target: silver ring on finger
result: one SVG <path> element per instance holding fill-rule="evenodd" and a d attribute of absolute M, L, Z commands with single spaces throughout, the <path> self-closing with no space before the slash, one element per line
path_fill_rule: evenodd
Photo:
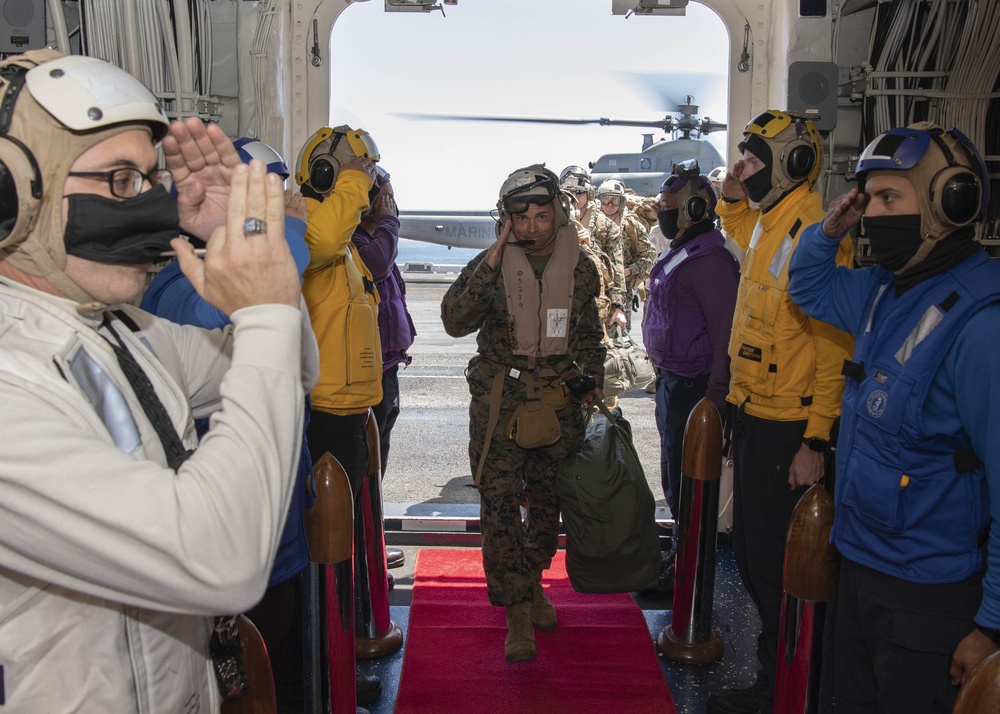
<path fill-rule="evenodd" d="M 267 233 L 267 225 L 264 220 L 257 218 L 247 218 L 244 224 L 244 231 L 245 235 L 259 235 Z"/>

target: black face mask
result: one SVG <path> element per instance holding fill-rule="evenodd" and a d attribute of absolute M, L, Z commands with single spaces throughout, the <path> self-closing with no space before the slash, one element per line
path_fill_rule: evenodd
<path fill-rule="evenodd" d="M 872 255 L 878 264 L 893 273 L 901 270 L 916 253 L 921 243 L 919 213 L 900 216 L 892 216 L 862 217 L 862 223 L 864 232 L 870 243 Z"/>
<path fill-rule="evenodd" d="M 679 209 L 663 209 L 657 212 L 658 224 L 664 236 L 668 241 L 672 240 L 676 237 L 678 230 Z"/>
<path fill-rule="evenodd" d="M 155 186 L 150 190 L 134 197 L 120 201 L 92 194 L 74 194 L 67 196 L 68 206 L 67 224 L 64 236 L 66 254 L 101 263 L 138 265 L 155 261 L 162 252 L 170 249 L 170 240 L 178 235 L 179 216 L 175 199 L 161 186 Z"/>
<path fill-rule="evenodd" d="M 771 167 L 768 165 L 743 181 L 748 198 L 752 201 L 759 204 L 770 191 L 772 187 L 771 182 Z"/>

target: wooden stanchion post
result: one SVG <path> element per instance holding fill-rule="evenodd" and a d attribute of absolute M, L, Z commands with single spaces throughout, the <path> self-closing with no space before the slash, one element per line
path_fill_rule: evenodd
<path fill-rule="evenodd" d="M 354 502 L 349 479 L 341 464 L 330 453 L 324 453 L 314 464 L 314 485 L 316 497 L 313 507 L 305 511 L 305 524 L 311 563 L 307 570 L 303 595 L 304 617 L 304 646 L 306 653 L 305 711 L 318 712 L 330 711 L 334 714 L 356 714 L 356 691 L 353 566 Z"/>
<path fill-rule="evenodd" d="M 250 620 L 241 614 L 237 619 L 238 632 L 243 651 L 242 656 L 243 665 L 246 672 L 250 687 L 250 691 L 234 702 L 223 702 L 220 714 L 275 714 L 277 710 L 276 696 L 273 675 L 265 644 L 259 632 Z"/>
<path fill-rule="evenodd" d="M 671 660 L 687 664 L 706 664 L 718 660 L 723 655 L 723 643 L 712 627 L 712 608 L 714 597 L 716 540 L 722 460 L 722 426 L 719 411 L 707 398 L 703 398 L 692 410 L 685 427 L 682 457 L 681 487 L 678 502 L 678 538 L 671 623 L 660 632 L 657 641 L 659 652 Z"/>
<path fill-rule="evenodd" d="M 775 692 L 775 710 L 795 714 L 816 714 L 819 710 L 819 696 L 826 603 L 837 595 L 841 557 L 829 539 L 834 515 L 833 499 L 821 483 L 816 483 L 801 497 L 792 514 L 786 539 Z"/>
<path fill-rule="evenodd" d="M 359 516 L 355 526 L 356 549 L 354 554 L 356 586 L 355 600 L 356 656 L 362 659 L 373 659 L 391 654 L 402 648 L 403 636 L 401 628 L 391 620 L 388 593 L 387 571 L 381 487 L 381 463 L 379 430 L 373 411 L 369 409 L 366 428 L 369 456 L 365 479 L 359 497 Z"/>
<path fill-rule="evenodd" d="M 1000 650 L 985 659 L 968 675 L 959 693 L 954 709 L 952 714 L 1000 714 Z"/>

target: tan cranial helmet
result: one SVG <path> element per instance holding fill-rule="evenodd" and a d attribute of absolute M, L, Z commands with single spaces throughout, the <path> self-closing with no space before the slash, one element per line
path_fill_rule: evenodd
<path fill-rule="evenodd" d="M 897 175 L 906 178 L 914 187 L 919 207 L 922 244 L 909 263 L 896 272 L 903 272 L 924 259 L 938 242 L 957 230 L 986 219 L 988 213 L 990 180 L 987 166 L 978 150 L 958 128 L 945 129 L 930 122 L 919 122 L 905 127 L 893 128 L 877 137 L 863 151 L 855 171 L 862 191 L 868 176 L 882 174 Z"/>
<path fill-rule="evenodd" d="M 785 194 L 805 181 L 812 187 L 819 175 L 822 161 L 822 142 L 814 122 L 801 115 L 772 109 L 757 115 L 746 125 L 739 148 L 741 152 L 748 149 L 766 165 L 770 176 L 770 190 L 756 202 L 765 210 L 777 203 Z"/>
<path fill-rule="evenodd" d="M 593 200 L 595 195 L 595 189 L 591 179 L 590 173 L 582 167 L 575 165 L 565 167 L 559 177 L 561 187 L 565 190 L 572 192 L 583 190 L 587 191 L 587 196 L 588 200 Z"/>
<path fill-rule="evenodd" d="M 63 187 L 72 163 L 83 153 L 108 138 L 131 129 L 144 128 L 150 132 L 155 143 L 164 137 L 169 124 L 158 101 L 146 87 L 125 71 L 100 59 L 77 55 L 64 55 L 51 50 L 38 50 L 0 62 L 0 257 L 30 275 L 44 278 L 66 296 L 84 303 L 93 299 L 65 275 L 66 255 L 62 224 Z"/>
<path fill-rule="evenodd" d="M 617 178 L 611 177 L 602 182 L 598 188 L 597 195 L 599 197 L 606 195 L 614 195 L 624 197 L 626 193 L 626 188 L 623 181 Z"/>
<path fill-rule="evenodd" d="M 572 215 L 569 196 L 561 190 L 558 178 L 555 173 L 545 168 L 544 164 L 535 164 L 512 172 L 501 186 L 497 208 L 501 215 L 500 223 L 504 222 L 509 215 L 523 213 L 532 205 L 542 206 L 554 201 L 556 216 L 556 226 L 568 225 Z"/>

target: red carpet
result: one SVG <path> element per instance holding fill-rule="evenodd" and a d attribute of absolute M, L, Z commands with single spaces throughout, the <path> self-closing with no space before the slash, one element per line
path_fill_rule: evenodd
<path fill-rule="evenodd" d="M 653 642 L 641 610 L 627 594 L 595 595 L 575 593 L 565 573 L 564 551 L 558 552 L 542 582 L 557 611 L 560 625 L 552 632 L 535 631 L 538 655 L 535 661 L 507 664 L 504 659 L 505 618 L 503 608 L 489 605 L 479 549 L 422 549 L 417 556 L 402 674 L 394 713 L 400 714 L 673 714 L 677 712 L 661 672 Z"/>

